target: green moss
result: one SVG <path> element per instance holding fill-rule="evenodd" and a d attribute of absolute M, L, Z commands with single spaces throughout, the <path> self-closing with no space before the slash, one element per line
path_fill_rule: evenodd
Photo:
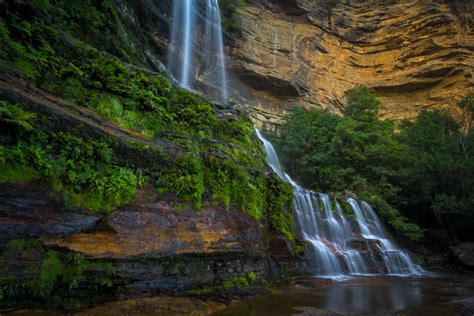
<path fill-rule="evenodd" d="M 257 275 L 253 272 L 249 272 L 243 275 L 238 275 L 234 276 L 228 280 L 216 285 L 212 286 L 207 286 L 202 288 L 194 289 L 186 291 L 185 295 L 200 296 L 207 295 L 218 292 L 220 293 L 225 292 L 233 292 L 242 290 L 252 285 L 257 284 Z"/>
<path fill-rule="evenodd" d="M 350 242 L 350 247 L 354 249 L 367 249 L 368 246 L 366 242 L 364 241 L 355 240 L 355 241 Z"/>
<path fill-rule="evenodd" d="M 40 178 L 40 174 L 32 168 L 25 166 L 17 166 L 10 164 L 4 164 L 0 163 L 0 183 L 9 183 L 28 182 Z M 1 148 L 0 153 L 1 155 Z"/>
<path fill-rule="evenodd" d="M 353 211 L 351 206 L 348 202 L 346 198 L 342 198 L 340 201 L 340 205 L 346 217 L 350 220 L 354 220 L 356 217 Z"/>
<path fill-rule="evenodd" d="M 167 261 L 165 261 L 161 263 L 164 268 L 164 271 L 165 275 L 184 275 L 185 271 L 186 271 L 186 267 L 185 263 L 181 262 Z"/>
<path fill-rule="evenodd" d="M 293 213 L 292 202 L 294 197 L 293 188 L 287 183 L 282 182 L 274 174 L 268 181 L 268 190 L 266 198 L 268 217 L 270 227 L 285 237 L 296 246 L 296 226 Z"/>
<path fill-rule="evenodd" d="M 76 207 L 84 207 L 94 211 L 104 211 L 109 212 L 130 201 L 134 196 L 138 187 L 142 186 L 147 182 L 147 178 L 140 171 L 136 171 L 129 168 L 116 166 L 111 163 L 113 156 L 113 151 L 107 142 L 94 140 L 87 142 L 82 138 L 65 133 L 51 133 L 35 130 L 22 136 L 22 141 L 5 146 L 0 145 L 0 182 L 11 182 L 28 181 L 40 178 L 50 179 L 53 189 L 64 192 L 64 200 L 67 206 Z M 25 120 L 16 121 L 11 119 L 17 126 L 26 130 L 28 126 Z"/>
<path fill-rule="evenodd" d="M 211 191 L 213 198 L 221 201 L 228 207 L 232 201 L 237 204 L 253 217 L 257 219 L 261 218 L 263 210 L 265 206 L 265 184 L 260 178 L 254 179 L 245 168 L 239 166 L 239 164 L 233 161 L 223 153 L 221 157 L 213 155 L 205 159 L 205 181 L 208 185 Z"/>
<path fill-rule="evenodd" d="M 57 289 L 65 287 L 70 291 L 82 287 L 94 288 L 98 290 L 112 286 L 110 278 L 115 272 L 113 264 L 106 261 L 90 261 L 80 254 L 76 253 L 63 253 L 53 250 L 49 250 L 36 241 L 14 240 L 9 243 L 5 249 L 8 252 L 31 251 L 33 250 L 42 254 L 43 258 L 28 274 L 21 279 L 14 277 L 0 278 L 0 288 L 5 299 L 12 299 L 28 297 L 43 300 L 49 300 L 54 298 Z"/>
<path fill-rule="evenodd" d="M 6 244 L 5 249 L 7 252 L 11 251 L 15 252 L 24 250 L 29 244 L 27 240 L 23 239 L 12 239 Z"/>
<path fill-rule="evenodd" d="M 257 275 L 253 272 L 248 272 L 246 276 L 247 279 L 249 284 L 251 285 L 255 283 L 257 279 Z"/>
<path fill-rule="evenodd" d="M 204 183 L 203 172 L 201 162 L 198 157 L 192 156 L 186 156 L 178 159 L 173 167 L 169 170 L 164 171 L 158 176 L 156 184 L 158 192 L 171 192 L 182 198 L 193 202 L 194 208 L 199 209 L 202 204 L 202 196 L 204 192 Z"/>

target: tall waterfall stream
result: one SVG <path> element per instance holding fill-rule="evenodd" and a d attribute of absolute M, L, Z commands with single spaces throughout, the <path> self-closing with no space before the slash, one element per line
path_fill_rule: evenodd
<path fill-rule="evenodd" d="M 173 76 L 184 89 L 193 90 L 199 72 L 195 69 L 202 69 L 206 76 L 209 80 L 217 83 L 220 94 L 220 101 L 225 104 L 228 102 L 228 91 L 225 58 L 221 22 L 220 10 L 218 0 L 182 0 L 173 2 L 173 12 L 171 39 L 168 56 L 168 67 Z M 203 33 L 205 43 L 202 49 L 198 50 L 195 39 L 199 34 L 199 25 L 203 25 L 204 35 Z"/>

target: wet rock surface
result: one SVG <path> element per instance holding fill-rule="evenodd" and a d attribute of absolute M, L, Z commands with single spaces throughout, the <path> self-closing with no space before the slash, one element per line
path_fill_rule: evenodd
<path fill-rule="evenodd" d="M 466 243 L 462 243 L 459 245 L 450 247 L 451 252 L 451 256 L 460 264 L 465 268 L 472 270 L 474 270 L 474 243 L 472 242 L 464 242 Z"/>
<path fill-rule="evenodd" d="M 0 248 L 0 277 L 28 278 L 39 274 L 48 249 L 71 256 L 78 254 L 92 262 L 108 262 L 112 264 L 114 273 L 108 277 L 111 287 L 103 297 L 89 299 L 92 305 L 119 298 L 123 299 L 146 295 L 178 295 L 192 289 L 217 286 L 238 277 L 245 277 L 250 273 L 261 279 L 282 274 L 298 274 L 304 269 L 304 262 L 294 251 L 291 244 L 276 237 L 269 237 L 267 229 L 242 211 L 234 208 L 228 210 L 218 204 L 207 204 L 199 211 L 193 210 L 189 204 L 170 195 L 156 194 L 153 188 L 142 189 L 131 203 L 110 214 L 95 215 L 79 210 L 63 210 L 47 189 L 35 183 L 1 185 L 0 200 L 0 228 L 2 244 Z M 32 239 L 40 241 L 41 247 L 25 247 L 24 241 Z M 18 249 L 7 245 L 13 239 L 20 241 Z M 278 240 L 279 247 L 273 249 L 271 240 Z M 87 300 L 87 292 L 76 294 Z"/>
<path fill-rule="evenodd" d="M 142 191 L 132 203 L 114 212 L 105 219 L 106 225 L 110 227 L 110 231 L 96 231 L 88 233 L 69 234 L 63 237 L 45 239 L 45 244 L 64 247 L 91 257 L 100 258 L 105 257 L 117 259 L 125 259 L 143 255 L 149 258 L 156 258 L 187 254 L 203 254 L 224 253 L 235 254 L 247 257 L 263 257 L 265 248 L 258 222 L 252 219 L 241 211 L 237 210 L 228 211 L 220 205 L 204 205 L 198 212 L 185 205 L 183 210 L 177 210 L 181 206 L 176 202 L 164 199 L 155 194 L 151 188 Z"/>
<path fill-rule="evenodd" d="M 61 234 L 66 234 L 90 230 L 94 227 L 100 218 L 100 216 L 85 211 L 77 210 L 73 211 L 64 209 L 59 202 L 54 199 L 51 191 L 47 189 L 47 185 L 39 183 L 31 184 L 17 184 L 13 185 L 0 183 L 0 241 L 5 241 L 17 237 L 34 237 Z"/>

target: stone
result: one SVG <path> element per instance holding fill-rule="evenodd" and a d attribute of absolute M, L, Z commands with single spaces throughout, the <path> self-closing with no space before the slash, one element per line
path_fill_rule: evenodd
<path fill-rule="evenodd" d="M 91 316 L 95 315 L 99 316 L 132 315 L 188 315 L 195 316 L 211 314 L 226 307 L 224 304 L 210 301 L 205 301 L 193 298 L 177 297 L 152 297 L 146 298 L 132 299 L 110 303 L 80 312 L 74 315 L 80 316 L 84 315 Z"/>
<path fill-rule="evenodd" d="M 51 190 L 48 190 L 43 184 L 35 183 L 4 184 L 0 183 L 0 240 L 5 241 L 14 238 L 34 237 L 61 234 L 65 234 L 86 231 L 92 229 L 100 218 L 100 216 L 85 211 L 77 210 L 74 211 L 66 210 L 51 198 Z"/>
<path fill-rule="evenodd" d="M 460 264 L 465 268 L 472 270 L 474 270 L 474 242 L 466 242 L 459 244 L 460 245 L 450 247 L 451 256 Z"/>
<path fill-rule="evenodd" d="M 295 254 L 290 243 L 280 237 L 274 235 L 278 247 L 271 249 L 275 242 L 267 241 L 268 229 L 249 216 L 244 211 L 234 207 L 227 209 L 221 205 L 208 203 L 199 211 L 193 210 L 190 204 L 171 194 L 157 194 L 152 186 L 141 189 L 131 203 L 108 215 L 101 216 L 85 212 L 79 209 L 63 210 L 50 196 L 51 192 L 40 183 L 0 184 L 0 224 L 3 246 L 12 238 L 38 238 L 47 248 L 66 253 L 80 253 L 91 261 L 113 262 L 114 273 L 109 279 L 115 288 L 121 288 L 121 299 L 146 295 L 177 295 L 189 290 L 218 285 L 237 276 L 245 276 L 251 272 L 260 279 L 275 275 L 299 273 L 303 268 L 304 260 Z M 37 275 L 45 254 L 32 248 L 23 250 L 5 247 L 0 256 L 0 275 L 17 276 L 21 278 Z M 104 293 L 108 300 L 115 293 Z"/>
<path fill-rule="evenodd" d="M 248 3 L 239 10 L 242 21 L 242 35 L 230 51 L 231 83 L 238 87 L 248 105 L 256 110 L 253 117 L 258 125 L 279 124 L 279 119 L 269 119 L 262 112 L 280 117 L 294 106 L 326 109 L 341 113 L 345 92 L 358 84 L 365 84 L 374 89 L 381 101 L 380 117 L 396 120 L 413 119 L 422 109 L 446 109 L 459 119 L 461 111 L 455 106 L 461 97 L 474 92 L 474 3 L 470 1 L 399 1 L 387 0 L 368 3 L 361 1 L 339 1 L 331 2 L 307 0 L 297 1 L 277 1 L 262 0 Z"/>
<path fill-rule="evenodd" d="M 141 191 L 131 203 L 114 212 L 105 219 L 106 224 L 110 227 L 111 231 L 96 231 L 88 233 L 78 233 L 44 239 L 45 245 L 64 247 L 70 250 L 81 253 L 89 257 L 122 259 L 143 256 L 158 258 L 172 255 L 225 253 L 245 255 L 247 257 L 263 257 L 265 252 L 265 246 L 258 226 L 258 222 L 239 210 L 232 210 L 228 211 L 221 205 L 206 204 L 199 211 L 195 211 L 190 208 L 183 210 L 178 210 L 176 205 L 180 204 L 170 199 L 164 199 L 156 194 L 151 187 Z"/>

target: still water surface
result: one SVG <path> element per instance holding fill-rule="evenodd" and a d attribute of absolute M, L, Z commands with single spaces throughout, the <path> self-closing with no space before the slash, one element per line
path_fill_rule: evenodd
<path fill-rule="evenodd" d="M 312 279 L 300 280 L 290 285 L 276 289 L 275 293 L 250 299 L 243 302 L 234 304 L 214 315 L 337 315 L 439 315 L 443 316 L 458 315 L 465 315 L 474 316 L 474 278 L 465 276 L 432 276 L 419 278 L 398 278 L 378 277 L 354 278 L 336 281 L 332 280 Z"/>

